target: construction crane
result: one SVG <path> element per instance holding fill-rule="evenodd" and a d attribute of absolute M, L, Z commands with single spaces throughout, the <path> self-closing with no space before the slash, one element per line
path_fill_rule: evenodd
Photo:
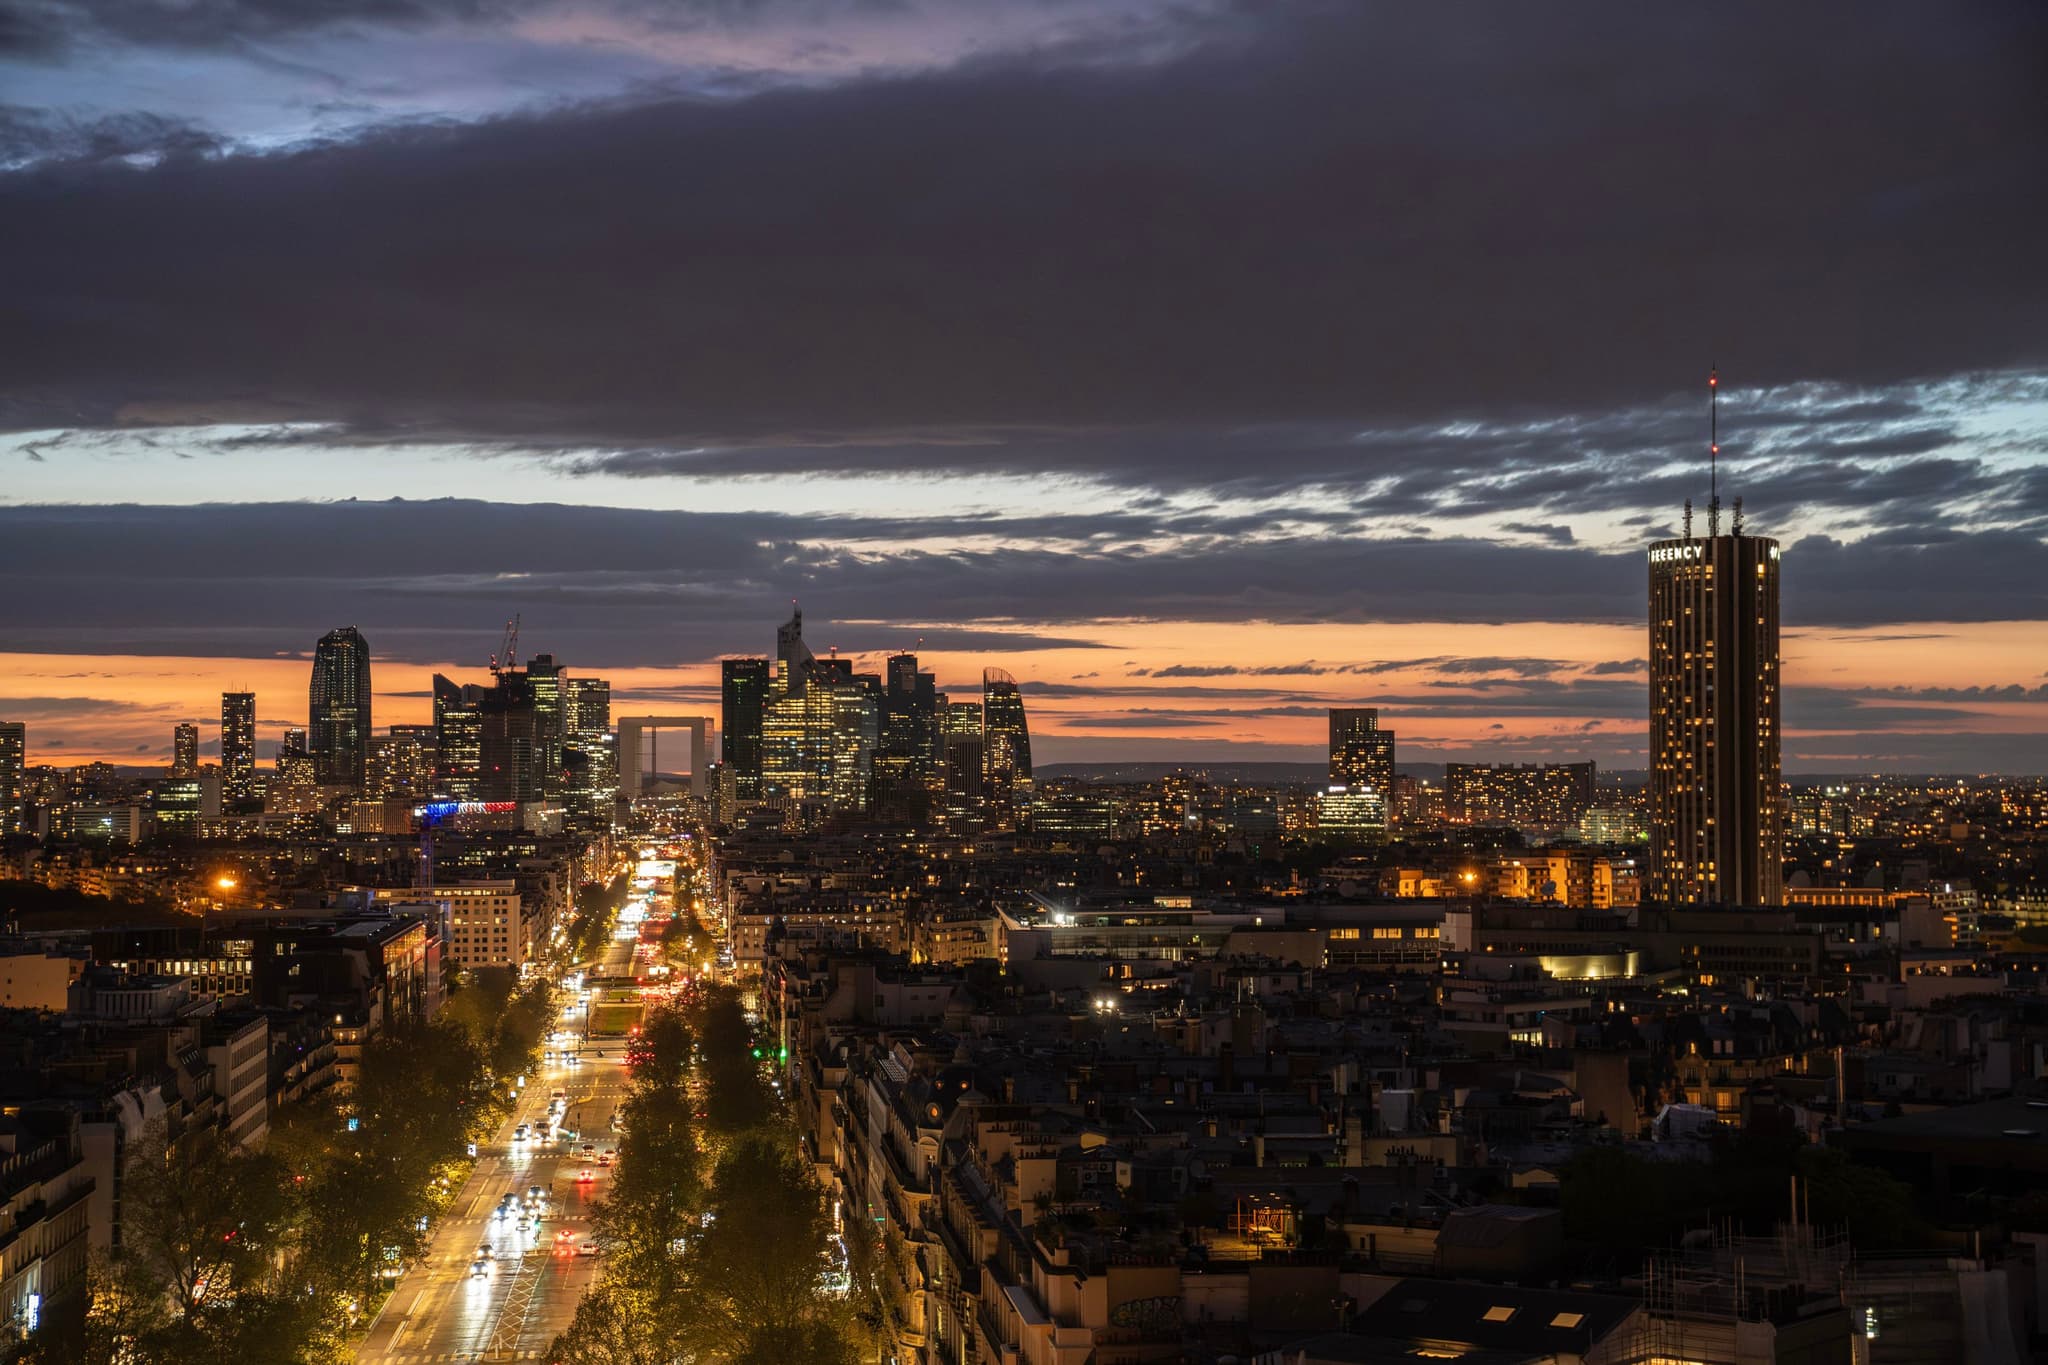
<path fill-rule="evenodd" d="M 491 656 L 489 668 L 494 677 L 514 669 L 516 665 L 516 653 L 521 617 L 518 613 L 506 623 L 501 652 Z"/>

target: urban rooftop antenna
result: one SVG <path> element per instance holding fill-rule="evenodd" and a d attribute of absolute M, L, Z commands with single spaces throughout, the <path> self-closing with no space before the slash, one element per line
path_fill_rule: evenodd
<path fill-rule="evenodd" d="M 1710 367 L 1710 483 L 1709 536 L 1719 536 L 1720 502 L 1718 494 L 1718 367 Z"/>

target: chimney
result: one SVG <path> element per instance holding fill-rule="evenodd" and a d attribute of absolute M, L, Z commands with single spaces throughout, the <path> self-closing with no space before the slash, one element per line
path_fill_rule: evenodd
<path fill-rule="evenodd" d="M 1002 1093 L 1003 1101 L 1007 1104 L 1014 1104 L 1016 1096 L 1016 1083 L 1014 1075 L 1004 1075 L 1002 1082 Z"/>
<path fill-rule="evenodd" d="M 1253 1138 L 1254 1167 L 1264 1168 L 1266 1162 L 1266 1136 L 1262 1133 L 1254 1133 Z"/>
<path fill-rule="evenodd" d="M 1218 1089 L 1220 1093 L 1233 1093 L 1236 1089 L 1234 1071 L 1234 1050 L 1232 1042 L 1226 1041 L 1219 1045 L 1218 1062 Z"/>

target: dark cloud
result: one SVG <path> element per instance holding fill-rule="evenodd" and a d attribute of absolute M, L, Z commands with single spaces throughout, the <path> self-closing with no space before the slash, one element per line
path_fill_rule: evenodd
<path fill-rule="evenodd" d="M 157 114 L 130 112 L 82 120 L 71 115 L 0 103 L 0 167 L 51 157 L 72 163 L 95 163 L 133 159 L 157 162 L 166 158 L 203 156 L 220 152 L 225 145 L 219 137 L 189 122 Z"/>
<path fill-rule="evenodd" d="M 1505 521 L 1501 523 L 1504 530 L 1532 536 L 1562 544 L 1572 543 L 1575 535 L 1569 526 L 1557 523 L 1540 523 L 1521 521 Z"/>
<path fill-rule="evenodd" d="M 13 0 L 0 11 L 0 56 L 54 57 L 98 40 L 175 48 L 234 48 L 308 30 L 359 24 L 407 27 L 505 17 L 536 7 L 532 3 L 492 0 Z"/>
<path fill-rule="evenodd" d="M 1483 25 L 1441 7 L 1274 4 L 1178 59 L 1141 65 L 989 61 L 937 74 L 715 100 L 557 111 L 466 127 L 404 127 L 351 143 L 131 169 L 54 163 L 0 181 L 0 287 L 11 316 L 0 342 L 0 399 L 18 425 L 93 425 L 166 413 L 335 420 L 362 434 L 588 441 L 678 468 L 809 468 L 774 452 L 860 445 L 906 459 L 1020 465 L 1015 441 L 974 442 L 973 433 L 1039 432 L 1068 468 L 1157 430 L 1150 470 L 1231 450 L 1254 478 L 1273 424 L 1349 424 L 1616 411 L 1687 388 L 1711 355 L 1743 382 L 1880 384 L 2048 362 L 2036 234 L 2045 209 L 2039 60 L 2048 24 L 2038 6 L 1887 4 L 1490 10 Z M 227 0 L 212 5 L 40 4 L 28 12 L 159 41 L 326 21 L 326 6 Z M 1818 450 L 1813 462 L 1876 461 L 1938 446 L 1939 421 Z M 1556 466 L 1558 487 L 1624 494 L 1538 425 L 1514 437 Z M 1354 474 L 1389 454 L 1327 435 L 1313 457 Z M 1416 470 L 1388 509 L 1461 507 L 1476 488 L 1445 504 Z M 354 0 L 347 13 L 401 23 L 441 7 Z M 1504 498 L 1545 489 L 1534 467 L 1502 483 Z M 1898 476 L 1902 498 L 1943 471 Z"/>
<path fill-rule="evenodd" d="M 1267 677 L 1276 676 L 1318 676 L 1347 671 L 1343 668 L 1316 664 L 1311 661 L 1297 664 L 1256 666 L 1224 665 L 1171 665 L 1154 670 L 1136 669 L 1132 676 L 1144 676 L 1163 679 L 1233 676 Z"/>
<path fill-rule="evenodd" d="M 0 507 L 0 592 L 9 603 L 9 645 L 28 651 L 239 655 L 300 654 L 322 629 L 359 621 L 381 656 L 421 662 L 484 658 L 497 648 L 503 621 L 520 612 L 532 647 L 618 665 L 667 663 L 765 650 L 792 597 L 802 599 L 816 644 L 862 655 L 911 646 L 988 651 L 1130 646 L 1105 620 L 1279 621 L 1296 623 L 1585 621 L 1640 622 L 1645 578 L 1640 554 L 1469 540 L 1400 541 L 1322 537 L 1085 548 L 1037 543 L 969 550 L 891 549 L 850 517 L 829 528 L 860 551 L 823 539 L 816 520 L 762 513 L 719 514 L 443 501 L 171 507 Z M 2048 620 L 2048 545 L 2025 533 L 1986 533 L 1938 542 L 1900 531 L 1849 542 L 1810 536 L 1786 549 L 1784 619 L 1801 626 L 1855 626 L 1935 620 Z M 1454 678 L 1534 681 L 1568 668 L 1551 659 L 1447 656 L 1308 667 L 1357 678 L 1415 669 Z M 941 518 L 920 527 L 890 519 L 886 529 L 913 542 L 951 532 Z M 1343 582 L 1383 585 L 1374 593 L 1330 592 Z"/>
<path fill-rule="evenodd" d="M 127 701 L 88 697 L 25 696 L 0 698 L 0 719 L 16 722 L 131 716 L 161 709 Z"/>
<path fill-rule="evenodd" d="M 1061 728 L 1098 729 L 1173 729 L 1198 728 L 1220 725 L 1224 721 L 1210 714 L 1168 711 L 1124 711 L 1097 713 L 1068 713 L 1060 716 Z"/>

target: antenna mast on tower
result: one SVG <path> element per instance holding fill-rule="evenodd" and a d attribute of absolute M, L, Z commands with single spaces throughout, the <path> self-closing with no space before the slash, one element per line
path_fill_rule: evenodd
<path fill-rule="evenodd" d="M 1720 519 L 1720 500 L 1718 494 L 1718 367 L 1710 367 L 1710 483 L 1709 536 L 1718 536 Z"/>

